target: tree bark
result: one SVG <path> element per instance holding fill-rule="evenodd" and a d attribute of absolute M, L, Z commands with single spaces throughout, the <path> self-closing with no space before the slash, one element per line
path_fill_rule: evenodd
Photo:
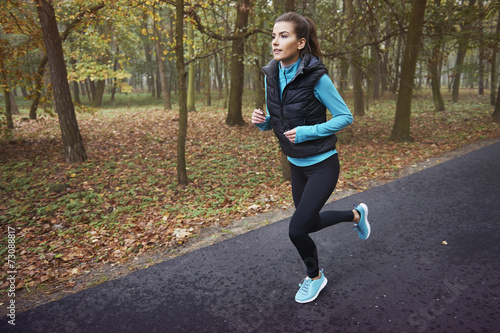
<path fill-rule="evenodd" d="M 226 52 L 224 52 L 223 73 L 224 71 L 224 94 L 223 107 L 226 108 L 228 107 L 229 92 L 229 88 L 230 82 L 229 83 L 228 65 L 228 61 L 229 57 L 228 57 Z"/>
<path fill-rule="evenodd" d="M 101 107 L 105 90 L 105 80 L 97 80 L 96 82 L 96 86 L 95 93 L 92 104 L 92 107 L 98 108 Z"/>
<path fill-rule="evenodd" d="M 115 96 L 117 88 L 118 83 L 118 79 L 116 77 L 112 79 L 111 98 L 111 102 L 114 102 L 115 100 Z M 119 65 L 118 59 L 115 59 L 113 65 L 113 70 L 115 73 L 118 69 Z M 116 54 L 118 57 L 119 53 L 119 47 L 117 44 L 116 49 Z"/>
<path fill-rule="evenodd" d="M 154 20 L 153 26 L 155 37 L 155 47 L 157 55 L 157 58 L 159 69 L 161 88 L 161 93 L 163 101 L 163 106 L 164 110 L 168 110 L 172 109 L 171 100 L 170 98 L 169 87 L 167 80 L 167 72 L 163 56 L 163 48 L 161 47 L 160 34 L 156 25 L 156 21 Z"/>
<path fill-rule="evenodd" d="M 401 76 L 400 71 L 401 51 L 401 47 L 403 40 L 403 35 L 402 33 L 398 35 L 398 36 L 395 59 L 395 64 L 394 79 L 392 87 L 392 91 L 393 93 L 397 93 L 399 89 L 400 77 Z"/>
<path fill-rule="evenodd" d="M 240 126 L 246 124 L 242 116 L 242 100 L 244 80 L 244 66 L 243 62 L 244 54 L 244 47 L 245 39 L 243 36 L 232 41 L 231 54 L 231 84 L 229 102 L 228 113 L 226 119 L 226 124 L 233 126 Z M 239 0 L 237 6 L 237 13 L 235 27 L 235 35 L 244 35 L 247 29 L 250 6 L 250 0 Z"/>
<path fill-rule="evenodd" d="M 205 81 L 206 103 L 207 107 L 212 105 L 211 92 L 211 84 L 212 82 L 211 75 L 210 58 L 206 58 L 205 61 L 205 75 L 206 73 Z"/>
<path fill-rule="evenodd" d="M 478 94 L 482 96 L 484 95 L 484 77 L 485 67 L 484 63 L 485 57 L 485 52 L 486 46 L 484 40 L 484 27 L 483 22 L 485 17 L 484 13 L 485 14 L 482 1 L 478 1 L 479 9 L 479 56 L 478 63 L 479 61 L 478 78 Z"/>
<path fill-rule="evenodd" d="M 4 96 L 6 123 L 8 129 L 14 129 L 13 119 L 12 118 L 11 105 L 12 105 L 10 100 L 11 96 L 8 87 L 7 72 L 4 61 L 5 57 L 5 50 L 2 43 L 0 43 L 0 82 L 2 83 L 3 87 L 2 91 Z"/>
<path fill-rule="evenodd" d="M 10 100 L 11 112 L 12 115 L 20 115 L 19 109 L 17 103 L 15 99 L 15 95 L 13 93 L 11 89 L 9 89 Z"/>
<path fill-rule="evenodd" d="M 355 50 L 350 56 L 350 63 L 352 74 L 353 89 L 354 99 L 354 107 L 353 114 L 356 116 L 362 116 L 365 114 L 364 105 L 364 91 L 362 86 L 363 74 L 361 68 L 362 60 L 360 50 Z M 347 17 L 353 26 L 356 19 L 354 8 L 354 0 L 346 0 L 345 3 L 346 9 L 346 13 Z M 356 30 L 353 30 L 352 35 L 353 40 L 356 40 Z"/>
<path fill-rule="evenodd" d="M 469 37 L 465 36 L 461 36 L 458 42 L 458 47 L 456 63 L 454 71 L 453 83 L 452 88 L 452 102 L 458 102 L 459 98 L 459 92 L 462 70 L 462 68 L 465 58 L 469 43 Z M 469 27 L 468 21 L 473 18 L 465 17 L 466 22 L 462 25 L 461 30 L 463 31 L 467 31 Z M 468 7 L 473 7 L 475 4 L 475 0 L 469 0 Z"/>
<path fill-rule="evenodd" d="M 79 85 L 77 81 L 74 81 L 73 84 L 73 98 L 75 103 L 80 104 L 81 104 L 80 94 Z"/>
<path fill-rule="evenodd" d="M 30 119 L 36 119 L 37 115 L 36 113 L 40 99 L 41 95 L 42 86 L 44 70 L 48 60 L 46 54 L 44 54 L 39 64 L 37 69 L 37 73 L 35 77 L 35 87 L 33 93 L 32 103 L 30 107 L 29 115 Z M 82 21 L 86 14 L 94 13 L 106 6 L 106 3 L 101 3 L 91 8 L 83 10 L 76 15 L 74 20 L 67 26 L 62 34 L 61 38 L 62 42 L 66 40 L 73 29 Z"/>
<path fill-rule="evenodd" d="M 216 73 L 217 83 L 218 95 L 218 99 L 221 100 L 224 98 L 223 89 L 222 72 L 222 71 L 219 65 L 219 54 L 218 54 L 214 57 L 215 75 Z"/>
<path fill-rule="evenodd" d="M 253 62 L 252 71 L 255 90 L 255 108 L 264 110 L 265 106 L 265 94 L 264 75 L 261 69 L 264 65 L 261 61 L 259 55 L 255 53 L 261 49 L 257 35 L 252 36 L 250 41 L 252 46 L 251 47 L 254 52 L 253 58 Z M 252 14 L 251 16 L 253 24 L 256 24 L 255 19 L 258 22 L 259 28 L 263 29 L 263 20 L 256 17 L 255 12 L 255 8 L 252 8 Z"/>
<path fill-rule="evenodd" d="M 498 45 L 494 44 L 492 52 L 491 67 L 491 71 L 490 75 L 491 81 L 490 87 L 491 85 L 490 94 L 490 102 L 492 106 L 496 106 L 496 99 L 499 97 L 495 95 L 496 93 L 496 85 L 498 84 L 497 79 L 497 73 L 496 69 L 497 65 Z M 499 12 L 499 16 L 497 21 L 496 34 L 498 37 L 500 34 L 500 10 Z"/>
<path fill-rule="evenodd" d="M 187 135 L 187 122 L 188 118 L 187 105 L 186 82 L 186 72 L 185 67 L 183 39 L 184 35 L 183 31 L 184 27 L 184 0 L 176 0 L 176 21 L 175 25 L 176 57 L 176 64 L 178 77 L 179 109 L 179 127 L 177 145 L 177 171 L 178 185 L 187 185 L 188 181 L 186 165 L 186 151 L 185 147 Z"/>
<path fill-rule="evenodd" d="M 455 67 L 453 71 L 452 97 L 452 102 L 458 102 L 459 98 L 459 93 L 461 77 L 463 63 L 464 63 L 466 53 L 468 46 L 468 39 L 462 38 L 458 43 L 458 49 L 456 62 Z"/>
<path fill-rule="evenodd" d="M 437 23 L 433 30 L 437 37 L 433 39 L 434 44 L 431 57 L 428 61 L 429 72 L 431 77 L 431 87 L 432 91 L 435 110 L 438 112 L 445 111 L 445 107 L 440 88 L 441 86 L 440 81 L 441 77 L 439 69 L 439 65 L 441 64 L 443 56 L 442 55 L 441 48 L 443 43 L 443 39 L 441 35 L 442 30 L 439 25 L 442 21 L 436 17 Z M 441 0 L 434 0 L 434 4 L 435 6 L 434 10 L 438 17 L 441 18 L 440 12 Z"/>
<path fill-rule="evenodd" d="M 439 112 L 445 111 L 445 107 L 440 88 L 440 76 L 438 66 L 442 56 L 440 50 L 440 45 L 436 45 L 433 49 L 431 59 L 429 59 L 429 70 L 431 77 L 431 87 L 432 91 L 435 110 Z"/>
<path fill-rule="evenodd" d="M 192 60 L 194 59 L 194 32 L 193 23 L 189 22 L 187 24 L 188 58 L 190 62 L 188 66 L 188 80 L 187 103 L 187 111 L 190 112 L 196 111 L 195 102 L 195 64 Z"/>
<path fill-rule="evenodd" d="M 35 77 L 35 84 L 33 92 L 33 100 L 30 107 L 29 118 L 35 120 L 37 117 L 37 110 L 41 96 L 43 79 L 44 71 L 48 60 L 46 54 L 45 54 L 39 64 L 37 70 Z"/>
<path fill-rule="evenodd" d="M 495 107 L 494 111 L 492 115 L 493 121 L 498 122 L 500 122 L 500 97 L 499 99 L 500 93 L 500 86 L 499 84 L 497 95 Z"/>
<path fill-rule="evenodd" d="M 44 0 L 36 0 L 36 6 L 41 25 L 42 33 L 46 49 L 47 56 L 50 66 L 50 70 L 56 110 L 58 115 L 62 136 L 62 140 L 65 152 L 65 160 L 68 162 L 80 162 L 85 161 L 87 157 L 83 141 L 80 133 L 72 99 L 69 84 L 67 78 L 67 72 L 63 54 L 62 43 L 58 30 L 54 9 L 50 3 Z"/>
<path fill-rule="evenodd" d="M 417 61 L 421 40 L 423 25 L 426 4 L 427 0 L 413 0 L 407 39 L 402 65 L 400 87 L 398 96 L 394 126 L 390 139 L 394 141 L 410 141 L 410 126 L 411 106 L 413 86 Z"/>

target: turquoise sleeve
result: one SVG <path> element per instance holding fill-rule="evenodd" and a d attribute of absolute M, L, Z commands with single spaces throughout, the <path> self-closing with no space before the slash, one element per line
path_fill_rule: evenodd
<path fill-rule="evenodd" d="M 336 133 L 351 124 L 353 120 L 352 114 L 344 101 L 338 92 L 333 83 L 326 73 L 318 82 L 315 87 L 315 95 L 318 100 L 321 101 L 332 114 L 332 119 L 331 119 L 324 123 L 310 126 L 300 126 L 296 128 L 296 135 L 295 142 L 298 143 L 313 140 L 332 135 Z"/>
<path fill-rule="evenodd" d="M 266 109 L 266 120 L 264 123 L 258 124 L 253 124 L 256 126 L 261 130 L 263 131 L 267 131 L 272 129 L 271 126 L 269 113 L 267 111 L 267 85 L 266 80 L 264 80 L 265 84 L 265 91 Z"/>

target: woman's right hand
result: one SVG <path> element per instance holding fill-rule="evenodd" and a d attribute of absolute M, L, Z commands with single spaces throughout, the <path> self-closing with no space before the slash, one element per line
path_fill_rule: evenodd
<path fill-rule="evenodd" d="M 260 124 L 266 122 L 266 116 L 264 112 L 260 109 L 254 109 L 253 113 L 252 114 L 252 119 L 251 117 L 252 124 Z"/>

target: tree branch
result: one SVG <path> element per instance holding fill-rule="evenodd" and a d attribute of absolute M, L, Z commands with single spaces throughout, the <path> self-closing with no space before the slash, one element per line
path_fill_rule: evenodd
<path fill-rule="evenodd" d="M 353 49 L 341 52 L 337 52 L 325 54 L 322 55 L 325 57 L 330 58 L 334 58 L 352 53 L 367 46 L 377 45 L 401 33 L 401 31 L 400 30 L 396 30 L 389 33 L 381 39 L 368 42 L 358 45 L 354 48 Z"/>
<path fill-rule="evenodd" d="M 71 31 L 77 24 L 81 22 L 86 14 L 92 14 L 105 7 L 107 5 L 103 2 L 102 2 L 97 5 L 88 9 L 82 11 L 78 13 L 73 21 L 68 25 L 64 31 L 61 36 L 62 41 L 66 40 L 69 35 Z"/>
<path fill-rule="evenodd" d="M 201 20 L 197 14 L 195 10 L 197 6 L 193 6 L 186 13 L 193 18 L 199 31 L 204 34 L 212 38 L 223 41 L 232 40 L 244 39 L 256 33 L 261 33 L 271 35 L 272 33 L 271 31 L 253 27 L 249 29 L 243 34 L 236 33 L 232 35 L 221 35 L 209 30 L 202 24 Z"/>
<path fill-rule="evenodd" d="M 229 46 L 224 46 L 226 47 L 222 47 L 210 53 L 203 55 L 196 56 L 192 59 L 185 62 L 185 65 L 187 65 L 190 63 L 200 59 L 204 59 L 212 56 L 215 54 L 219 53 L 220 51 L 231 47 Z"/>

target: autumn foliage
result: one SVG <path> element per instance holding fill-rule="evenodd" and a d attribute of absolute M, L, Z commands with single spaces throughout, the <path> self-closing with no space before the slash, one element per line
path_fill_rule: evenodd
<path fill-rule="evenodd" d="M 79 276 L 89 273 L 98 264 L 115 264 L 149 251 L 167 251 L 189 241 L 203 228 L 215 225 L 227 225 L 238 219 L 265 211 L 290 207 L 292 203 L 289 183 L 282 182 L 277 141 L 271 132 L 262 132 L 253 126 L 231 127 L 225 125 L 225 110 L 218 105 L 210 107 L 199 105 L 197 112 L 189 114 L 188 135 L 186 146 L 189 185 L 180 188 L 176 181 L 176 144 L 178 117 L 177 110 L 165 111 L 160 107 L 111 107 L 92 112 L 78 113 L 82 134 L 89 153 L 89 161 L 78 164 L 64 163 L 57 118 L 43 117 L 36 121 L 24 121 L 15 117 L 17 132 L 0 143 L 0 223 L 16 227 L 19 254 L 18 269 L 20 279 L 16 288 L 30 289 L 39 285 L 72 287 Z M 499 137 L 499 125 L 491 122 L 489 100 L 485 97 L 467 96 L 462 103 L 450 105 L 450 112 L 435 113 L 428 94 L 417 94 L 414 104 L 415 114 L 412 124 L 413 142 L 397 143 L 388 140 L 393 118 L 395 100 L 385 99 L 372 106 L 365 117 L 356 118 L 353 124 L 339 134 L 338 150 L 341 158 L 341 177 L 336 191 L 365 189 L 372 180 L 393 180 L 400 170 L 415 163 L 478 140 Z M 251 94 L 246 95 L 245 117 L 249 123 Z M 2 245 L 0 258 L 4 267 L 6 247 Z M 350 105 L 350 95 L 345 98 Z"/>

